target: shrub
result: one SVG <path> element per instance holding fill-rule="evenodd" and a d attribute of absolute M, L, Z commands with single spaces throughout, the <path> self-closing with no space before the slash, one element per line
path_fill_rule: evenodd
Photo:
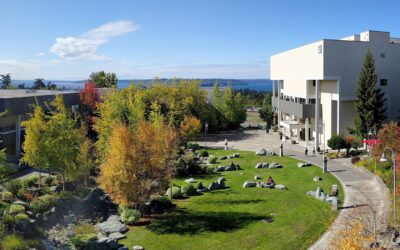
<path fill-rule="evenodd" d="M 3 219 L 3 221 L 5 224 L 10 226 L 11 225 L 15 224 L 15 218 L 14 216 L 10 214 L 6 214 Z"/>
<path fill-rule="evenodd" d="M 9 213 L 13 214 L 24 213 L 25 211 L 25 207 L 21 205 L 18 205 L 12 204 L 9 209 Z"/>
<path fill-rule="evenodd" d="M 173 188 L 172 186 L 172 198 L 171 195 L 171 188 L 168 188 L 168 189 L 166 193 L 166 194 L 170 199 L 173 198 L 173 199 L 180 198 L 182 195 L 181 188 L 179 187 L 174 186 Z"/>
<path fill-rule="evenodd" d="M 75 249 L 80 250 L 86 249 L 86 247 L 89 241 L 92 241 L 97 239 L 97 234 L 89 233 L 88 234 L 80 235 L 76 235 L 71 238 L 71 242 Z"/>
<path fill-rule="evenodd" d="M 208 151 L 205 149 L 203 149 L 199 151 L 199 155 L 203 157 L 208 157 L 209 155 Z"/>
<path fill-rule="evenodd" d="M 59 195 L 59 198 L 62 199 L 66 200 L 70 199 L 74 197 L 74 195 L 71 191 L 67 191 L 63 190 L 65 191 L 61 191 Z"/>
<path fill-rule="evenodd" d="M 28 187 L 33 187 L 37 183 L 39 179 L 38 176 L 31 176 L 23 180 L 24 184 L 25 182 Z"/>
<path fill-rule="evenodd" d="M 205 188 L 202 182 L 199 182 L 197 186 L 197 189 L 204 189 Z"/>
<path fill-rule="evenodd" d="M 47 211 L 51 209 L 50 208 L 54 206 L 57 200 L 57 197 L 53 195 L 45 195 L 38 198 L 30 203 L 30 207 L 34 213 L 42 213 Z"/>
<path fill-rule="evenodd" d="M 97 234 L 97 232 L 95 228 L 89 223 L 81 223 L 76 226 L 74 230 L 74 235 L 78 235 L 93 234 Z"/>
<path fill-rule="evenodd" d="M 190 184 L 187 185 L 182 187 L 182 193 L 186 196 L 191 196 L 196 194 L 197 192 L 194 186 Z"/>
<path fill-rule="evenodd" d="M 355 156 L 351 158 L 351 162 L 353 165 L 360 161 L 361 160 L 359 156 Z"/>
<path fill-rule="evenodd" d="M 187 146 L 188 148 L 193 150 L 194 151 L 198 150 L 199 148 L 200 150 L 200 145 L 196 143 L 188 143 Z"/>
<path fill-rule="evenodd" d="M 345 145 L 346 143 L 342 135 L 333 135 L 328 141 L 328 143 L 327 143 L 330 148 L 334 150 L 338 150 L 338 154 L 340 151 L 340 149 L 345 148 Z"/>
<path fill-rule="evenodd" d="M 23 213 L 18 213 L 15 217 L 15 221 L 17 222 L 24 221 L 28 221 L 29 219 L 28 215 L 27 215 Z"/>
<path fill-rule="evenodd" d="M 13 200 L 13 194 L 11 192 L 7 191 L 3 191 L 1 195 L 3 201 L 10 202 L 14 201 Z"/>
<path fill-rule="evenodd" d="M 216 163 L 218 158 L 214 155 L 210 155 L 208 158 L 208 162 L 211 164 L 215 164 Z"/>
<path fill-rule="evenodd" d="M 122 211 L 120 215 L 121 220 L 123 223 L 130 224 L 134 224 L 140 221 L 141 215 L 140 211 L 126 207 L 125 207 L 121 209 Z"/>
<path fill-rule="evenodd" d="M 15 196 L 17 195 L 19 190 L 22 188 L 21 181 L 16 179 L 15 180 L 11 180 L 7 182 L 4 184 L 4 188 L 10 192 Z"/>
<path fill-rule="evenodd" d="M 25 250 L 29 248 L 25 240 L 21 238 L 21 237 L 14 234 L 10 235 L 8 235 L 4 237 L 1 243 L 1 249 L 8 250 Z"/>

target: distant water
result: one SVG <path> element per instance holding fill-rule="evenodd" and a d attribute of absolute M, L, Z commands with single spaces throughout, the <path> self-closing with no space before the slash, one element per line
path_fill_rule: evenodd
<path fill-rule="evenodd" d="M 237 80 L 239 79 L 201 79 L 201 86 L 205 88 L 213 87 L 214 83 L 217 82 L 221 87 L 225 87 L 230 86 L 235 89 L 250 89 L 260 91 L 272 91 L 272 81 L 268 79 L 250 79 L 248 80 L 244 79 Z M 69 81 L 55 80 L 49 81 L 62 88 L 71 89 L 82 89 L 84 81 Z M 130 85 L 133 81 L 137 83 L 149 84 L 152 80 L 119 80 L 117 84 L 118 88 L 124 88 Z M 25 87 L 29 87 L 33 85 L 33 80 L 13 80 L 13 84 L 16 85 L 23 83 L 25 83 Z M 166 79 L 160 79 L 163 81 L 169 81 Z"/>

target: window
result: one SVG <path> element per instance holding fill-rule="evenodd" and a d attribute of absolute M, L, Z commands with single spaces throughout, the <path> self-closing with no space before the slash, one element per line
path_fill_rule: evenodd
<path fill-rule="evenodd" d="M 380 85 L 383 86 L 387 86 L 387 79 L 380 79 Z"/>
<path fill-rule="evenodd" d="M 319 54 L 321 54 L 323 50 L 323 49 L 322 45 L 319 45 L 317 50 Z"/>
<path fill-rule="evenodd" d="M 312 80 L 312 86 L 315 87 L 316 85 L 316 80 Z"/>

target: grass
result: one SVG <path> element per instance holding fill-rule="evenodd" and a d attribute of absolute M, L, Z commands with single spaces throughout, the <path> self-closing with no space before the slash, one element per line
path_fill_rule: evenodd
<path fill-rule="evenodd" d="M 152 221 L 148 226 L 133 226 L 127 234 L 127 238 L 121 242 L 130 248 L 134 245 L 140 245 L 149 250 L 154 249 L 306 249 L 314 243 L 326 230 L 337 216 L 337 212 L 332 212 L 329 204 L 320 201 L 314 198 L 306 196 L 307 190 L 315 190 L 318 186 L 329 192 L 331 184 L 337 184 L 340 189 L 340 200 L 343 200 L 342 190 L 338 180 L 329 174 L 323 174 L 320 168 L 314 166 L 305 168 L 297 168 L 297 160 L 286 157 L 261 157 L 254 155 L 254 152 L 209 150 L 210 154 L 221 156 L 239 152 L 242 156 L 236 159 L 219 162 L 214 165 L 227 165 L 232 162 L 239 163 L 243 170 L 221 173 L 213 176 L 195 177 L 196 181 L 202 181 L 206 186 L 221 175 L 226 178 L 227 189 L 211 192 L 181 200 L 174 201 L 177 205 L 177 209 Z M 243 182 L 254 180 L 254 175 L 259 175 L 265 179 L 272 176 L 277 184 L 282 184 L 288 187 L 287 191 L 256 188 L 242 188 Z M 254 169 L 257 162 L 277 162 L 283 165 L 283 169 Z M 313 182 L 312 178 L 317 175 L 321 176 L 324 180 L 320 182 Z M 184 185 L 184 179 L 175 179 L 174 183 L 178 185 Z M 272 218 L 273 222 L 269 223 L 262 222 L 266 218 Z"/>

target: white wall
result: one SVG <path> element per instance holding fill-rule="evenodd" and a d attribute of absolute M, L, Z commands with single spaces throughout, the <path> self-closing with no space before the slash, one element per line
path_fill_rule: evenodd
<path fill-rule="evenodd" d="M 306 87 L 305 89 L 306 80 L 311 79 L 321 79 L 323 76 L 323 53 L 318 53 L 318 46 L 322 45 L 322 41 L 318 41 L 295 49 L 290 50 L 271 56 L 270 62 L 271 66 L 270 78 L 272 79 L 285 81 L 281 94 L 305 98 L 306 96 Z"/>

